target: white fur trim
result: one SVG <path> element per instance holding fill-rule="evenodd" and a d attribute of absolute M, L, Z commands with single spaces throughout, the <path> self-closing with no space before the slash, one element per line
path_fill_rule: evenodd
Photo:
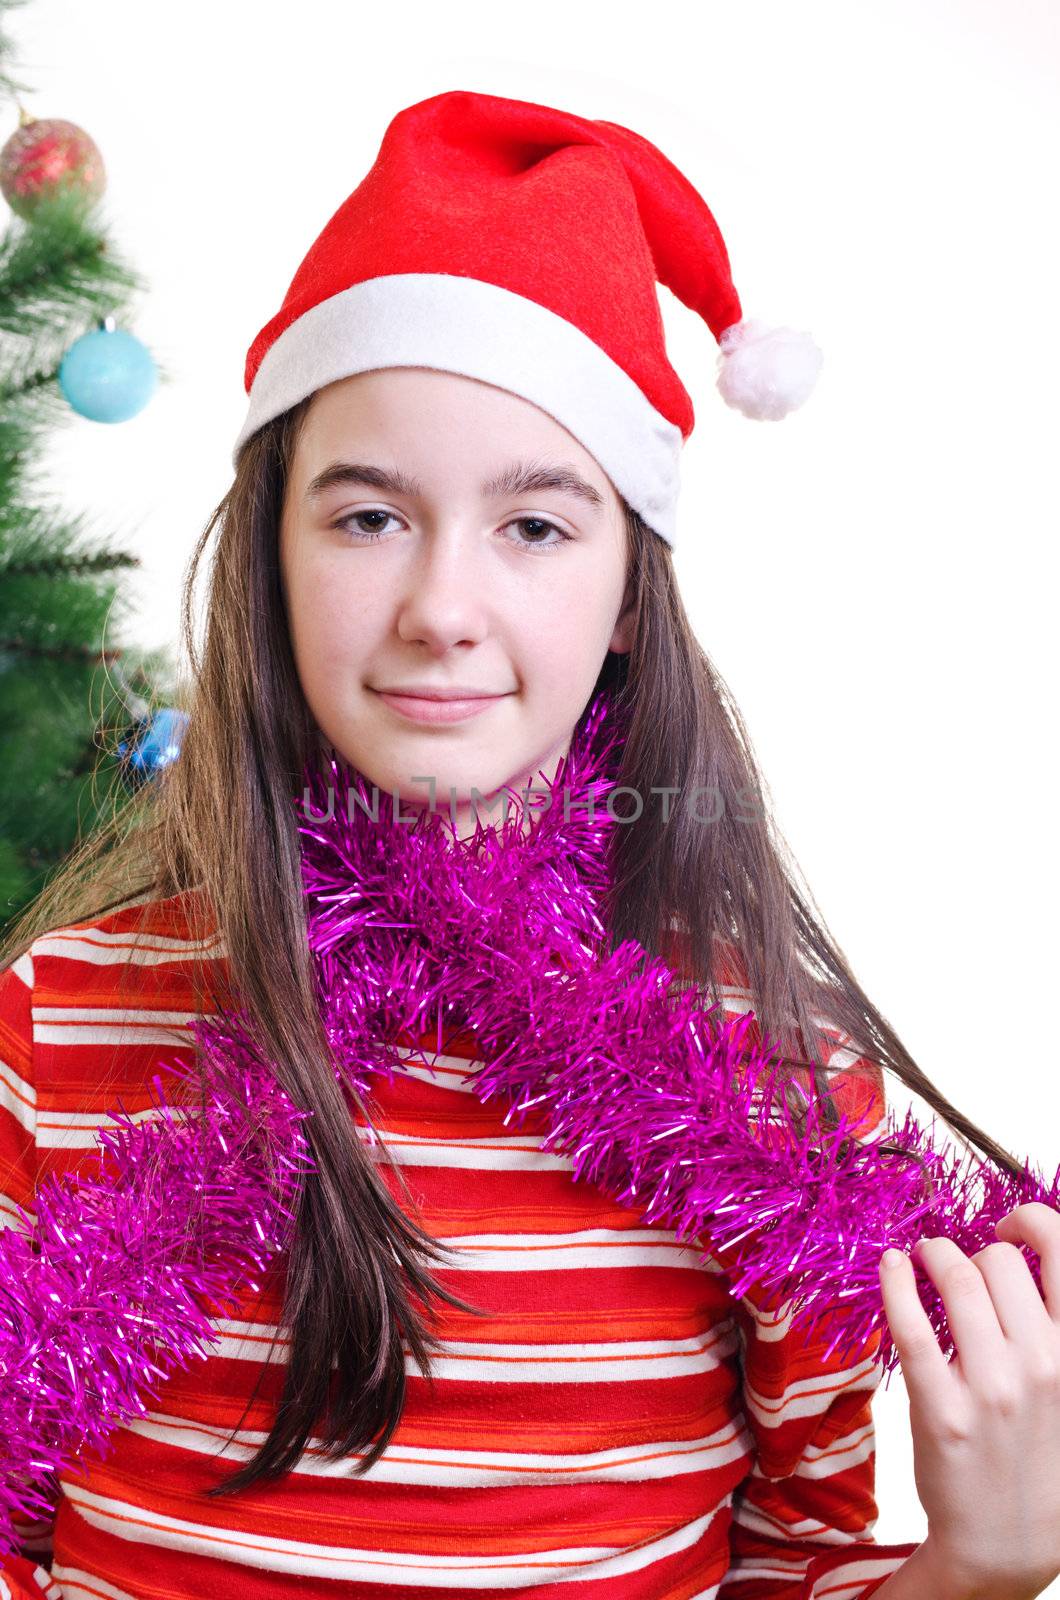
<path fill-rule="evenodd" d="M 627 501 L 672 547 L 675 542 L 681 436 L 679 428 L 659 413 L 634 380 L 581 329 L 535 301 L 482 280 L 450 274 L 394 274 L 363 281 L 315 305 L 288 326 L 265 353 L 250 390 L 248 412 L 233 449 L 233 465 L 243 444 L 258 428 L 321 387 L 360 372 L 398 366 L 423 366 L 479 379 L 523 397 L 550 414 L 588 450 Z"/>

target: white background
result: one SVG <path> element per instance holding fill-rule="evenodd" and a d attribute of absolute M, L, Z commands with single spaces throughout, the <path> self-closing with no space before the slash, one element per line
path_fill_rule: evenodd
<path fill-rule="evenodd" d="M 244 416 L 243 357 L 318 231 L 373 162 L 386 124 L 400 107 L 451 87 L 515 96 L 627 124 L 653 140 L 689 176 L 720 220 L 745 313 L 811 330 L 826 354 L 819 386 L 804 410 L 777 424 L 753 424 L 726 407 L 714 389 L 716 345 L 705 323 L 660 289 L 671 358 L 696 403 L 697 425 L 684 454 L 677 565 L 692 620 L 746 717 L 783 831 L 853 969 L 931 1079 L 1006 1146 L 1054 1171 L 1059 1161 L 1056 1024 L 1055 651 L 1060 242 L 1055 198 L 1060 97 L 1060 13 L 1046 0 L 739 1 L 724 6 L 661 0 L 642 10 L 568 3 L 339 6 L 328 0 L 151 6 L 140 0 L 37 0 L 8 21 L 31 112 L 72 118 L 97 139 L 110 177 L 103 211 L 116 242 L 151 285 L 128 323 L 175 375 L 137 419 L 111 428 L 73 417 L 48 448 L 54 491 L 142 555 L 134 636 L 148 646 L 176 641 L 178 583 L 196 537 L 230 480 L 230 448 Z M 881 1541 L 922 1538 L 904 1394 L 897 1380 L 876 1399 Z"/>

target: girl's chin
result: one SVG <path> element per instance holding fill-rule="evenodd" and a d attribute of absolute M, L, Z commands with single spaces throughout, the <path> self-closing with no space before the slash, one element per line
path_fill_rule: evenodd
<path fill-rule="evenodd" d="M 498 774 L 495 764 L 495 752 L 486 750 L 483 763 L 457 768 L 431 761 L 429 751 L 423 761 L 411 761 L 392 771 L 362 772 L 369 782 L 377 787 L 381 794 L 400 797 L 403 806 L 420 807 L 432 804 L 439 808 L 453 805 L 466 807 L 475 802 L 487 802 L 495 795 L 500 799 L 508 782 L 519 792 L 520 783 Z"/>

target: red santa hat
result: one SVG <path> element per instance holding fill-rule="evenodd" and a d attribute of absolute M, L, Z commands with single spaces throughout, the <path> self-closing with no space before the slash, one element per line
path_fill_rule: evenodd
<path fill-rule="evenodd" d="M 358 372 L 398 366 L 421 366 L 469 376 L 515 393 L 545 410 L 583 444 L 631 506 L 671 547 L 675 543 L 680 451 L 695 425 L 692 401 L 668 358 L 656 285 L 660 281 L 708 324 L 719 345 L 717 386 L 726 402 L 751 418 L 776 421 L 804 402 L 816 380 L 823 356 L 809 335 L 743 318 L 722 235 L 708 206 L 687 178 L 646 138 L 618 124 L 516 99 L 454 89 L 401 109 L 387 127 L 374 165 L 322 229 L 295 273 L 279 310 L 257 334 L 247 354 L 244 378 L 250 404 L 232 458 L 257 429 L 317 389 Z"/>

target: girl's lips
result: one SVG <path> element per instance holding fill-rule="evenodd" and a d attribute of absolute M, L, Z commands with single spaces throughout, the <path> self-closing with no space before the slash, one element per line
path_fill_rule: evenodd
<path fill-rule="evenodd" d="M 503 695 L 464 699 L 431 699 L 376 691 L 383 702 L 400 715 L 419 723 L 450 723 L 473 717 L 499 702 Z"/>

